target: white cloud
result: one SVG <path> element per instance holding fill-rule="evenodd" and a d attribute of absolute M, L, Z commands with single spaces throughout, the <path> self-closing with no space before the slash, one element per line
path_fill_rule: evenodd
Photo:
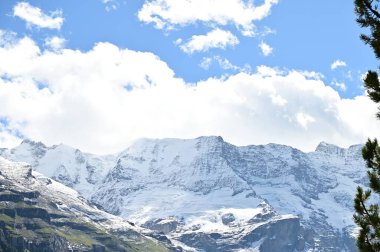
<path fill-rule="evenodd" d="M 189 41 L 179 46 L 185 53 L 191 54 L 195 52 L 204 52 L 210 49 L 215 48 L 219 48 L 224 49 L 228 46 L 236 46 L 239 42 L 238 38 L 231 33 L 232 32 L 222 30 L 217 28 L 204 35 L 193 35 Z M 182 42 L 177 40 L 178 44 Z"/>
<path fill-rule="evenodd" d="M 257 73 L 264 77 L 271 77 L 281 74 L 279 70 L 277 69 L 272 68 L 267 66 L 261 65 L 257 67 Z"/>
<path fill-rule="evenodd" d="M 54 36 L 55 37 L 50 37 L 46 39 L 45 40 L 45 46 L 52 50 L 57 51 L 61 49 L 65 46 L 66 41 L 65 39 L 60 37 Z"/>
<path fill-rule="evenodd" d="M 218 56 L 210 57 L 204 57 L 201 61 L 199 65 L 202 68 L 206 70 L 208 70 L 212 63 L 215 62 L 216 62 L 221 69 L 226 70 L 230 70 L 244 72 L 249 72 L 251 71 L 251 67 L 248 64 L 241 67 L 233 64 L 227 59 L 217 55 Z"/>
<path fill-rule="evenodd" d="M 175 40 L 174 43 L 175 45 L 179 45 L 182 44 L 183 40 L 182 38 L 179 38 Z"/>
<path fill-rule="evenodd" d="M 119 3 L 117 0 L 101 0 L 104 5 L 105 3 L 105 8 L 107 12 L 113 11 L 117 10 L 120 4 Z"/>
<path fill-rule="evenodd" d="M 301 126 L 305 129 L 307 129 L 309 124 L 315 122 L 315 119 L 311 116 L 305 113 L 301 112 L 300 112 L 296 114 L 296 119 L 297 121 L 300 125 Z"/>
<path fill-rule="evenodd" d="M 214 59 L 219 65 L 222 69 L 227 70 L 240 70 L 240 71 L 243 69 L 231 63 L 228 59 L 220 57 L 221 56 L 215 56 Z"/>
<path fill-rule="evenodd" d="M 4 46 L 11 43 L 15 42 L 17 39 L 17 34 L 13 32 L 8 31 L 0 30 L 0 46 Z"/>
<path fill-rule="evenodd" d="M 232 70 L 236 71 L 245 72 L 247 73 L 251 71 L 251 66 L 247 64 L 243 66 L 238 66 L 233 64 L 227 59 L 220 56 L 214 56 L 213 58 L 223 70 Z"/>
<path fill-rule="evenodd" d="M 257 36 L 261 37 L 262 38 L 263 38 L 267 36 L 272 34 L 276 34 L 277 33 L 276 30 L 273 29 L 269 27 L 264 27 L 263 29 L 257 32 Z"/>
<path fill-rule="evenodd" d="M 338 59 L 339 60 L 334 61 L 331 65 L 331 69 L 334 70 L 338 68 L 339 67 L 345 67 L 347 66 L 346 62 L 343 61 Z"/>
<path fill-rule="evenodd" d="M 307 151 L 312 149 L 322 140 L 345 146 L 365 141 L 367 137 L 378 136 L 380 124 L 375 118 L 376 105 L 363 95 L 352 99 L 344 99 L 332 88 L 327 85 L 319 78 L 314 79 L 299 71 L 279 71 L 272 68 L 261 66 L 256 73 L 239 73 L 226 77 L 209 79 L 190 84 L 177 77 L 167 64 L 151 53 L 121 49 L 109 43 L 100 43 L 88 52 L 66 49 L 57 52 L 41 50 L 29 37 L 0 46 L 0 118 L 7 118 L 9 124 L 6 129 L 0 129 L 0 147 L 16 142 L 13 132 L 18 132 L 26 137 L 50 144 L 54 144 L 62 142 L 89 152 L 106 153 L 118 151 L 126 147 L 132 140 L 142 137 L 159 138 L 168 137 L 191 138 L 203 135 L 221 135 L 228 141 L 238 145 L 261 144 L 272 142 L 291 145 Z"/>
<path fill-rule="evenodd" d="M 340 89 L 340 90 L 345 91 L 347 90 L 346 84 L 343 82 L 341 82 L 333 81 L 332 84 Z"/>
<path fill-rule="evenodd" d="M 223 25 L 232 24 L 241 30 L 242 34 L 246 36 L 253 36 L 255 27 L 253 23 L 255 21 L 261 20 L 270 14 L 271 8 L 278 3 L 278 0 L 265 0 L 263 4 L 259 6 L 254 6 L 253 1 L 235 0 L 225 0 L 222 2 L 214 0 L 155 0 L 151 1 L 146 1 L 138 13 L 139 20 L 146 23 L 153 23 L 157 29 L 172 29 L 179 26 L 184 26 L 198 22 L 199 22 L 209 25 Z"/>
<path fill-rule="evenodd" d="M 284 106 L 288 103 L 287 100 L 280 96 L 280 95 L 273 94 L 270 96 L 273 104 L 280 106 Z"/>
<path fill-rule="evenodd" d="M 273 48 L 266 43 L 265 42 L 261 42 L 259 45 L 259 47 L 261 50 L 263 55 L 266 56 L 270 56 L 268 55 L 272 54 L 273 50 Z"/>
<path fill-rule="evenodd" d="M 7 147 L 5 148 L 14 147 L 16 144 L 17 146 L 20 142 L 20 140 L 16 135 L 18 134 L 14 134 L 17 132 L 13 132 L 8 129 L 7 128 L 6 126 L 0 123 L 0 141 L 1 147 Z"/>
<path fill-rule="evenodd" d="M 32 6 L 27 2 L 19 2 L 14 6 L 13 11 L 13 15 L 18 17 L 22 19 L 26 22 L 28 26 L 36 26 L 40 28 L 60 29 L 62 25 L 64 20 L 62 16 L 62 11 L 56 11 L 48 15 L 42 12 L 40 8 Z"/>
<path fill-rule="evenodd" d="M 312 79 L 314 79 L 321 80 L 325 78 L 325 76 L 321 73 L 313 71 L 301 70 L 296 70 L 300 73 L 307 78 Z"/>
<path fill-rule="evenodd" d="M 209 57 L 204 57 L 201 61 L 199 65 L 199 66 L 205 70 L 208 70 L 210 66 L 212 63 L 213 59 Z"/>

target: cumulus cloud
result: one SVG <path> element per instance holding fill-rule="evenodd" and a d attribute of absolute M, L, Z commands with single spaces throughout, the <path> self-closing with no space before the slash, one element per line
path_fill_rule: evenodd
<path fill-rule="evenodd" d="M 334 70 L 340 67 L 345 67 L 347 66 L 346 62 L 343 61 L 338 59 L 339 60 L 334 61 L 331 65 L 331 69 Z"/>
<path fill-rule="evenodd" d="M 60 29 L 63 23 L 64 19 L 61 11 L 57 11 L 53 12 L 49 15 L 43 13 L 41 9 L 37 7 L 31 5 L 27 2 L 19 2 L 14 6 L 13 11 L 13 15 L 18 17 L 25 21 L 28 26 L 35 26 L 41 28 Z"/>
<path fill-rule="evenodd" d="M 219 48 L 224 49 L 228 46 L 236 46 L 239 42 L 238 38 L 228 31 L 222 30 L 217 28 L 204 35 L 193 35 L 189 41 L 185 43 L 180 45 L 181 50 L 186 53 L 191 54 L 195 52 L 204 52 L 210 49 L 215 48 Z M 176 44 L 179 44 L 183 41 L 177 40 Z"/>
<path fill-rule="evenodd" d="M 199 22 L 211 25 L 223 25 L 232 24 L 241 30 L 242 34 L 246 36 L 253 36 L 255 27 L 253 22 L 256 21 L 261 20 L 270 14 L 273 5 L 277 4 L 279 0 L 265 0 L 263 4 L 258 6 L 254 6 L 253 1 L 235 0 L 224 0 L 222 4 L 214 0 L 154 0 L 152 1 L 146 1 L 138 13 L 139 20 L 146 23 L 153 23 L 157 29 L 172 29 L 179 26 L 184 26 Z"/>
<path fill-rule="evenodd" d="M 66 42 L 67 41 L 63 38 L 56 36 L 52 36 L 54 37 L 50 37 L 46 39 L 45 40 L 45 46 L 50 49 L 56 51 L 57 51 L 63 48 Z"/>
<path fill-rule="evenodd" d="M 345 91 L 347 90 L 347 87 L 345 83 L 343 82 L 333 81 L 332 84 L 340 89 L 340 90 Z"/>
<path fill-rule="evenodd" d="M 221 69 L 226 70 L 230 70 L 244 72 L 249 72 L 251 71 L 251 67 L 249 65 L 245 65 L 242 67 L 232 64 L 229 60 L 218 55 L 211 57 L 204 57 L 201 61 L 199 65 L 202 68 L 206 70 L 208 70 L 210 66 L 214 63 L 218 63 L 217 64 Z"/>
<path fill-rule="evenodd" d="M 16 137 L 17 132 L 13 132 L 10 130 L 4 125 L 0 123 L 0 143 L 2 147 L 7 147 L 5 148 L 12 147 L 13 147 L 20 143 L 20 139 L 17 135 Z"/>
<path fill-rule="evenodd" d="M 315 122 L 315 119 L 311 116 L 305 113 L 301 112 L 299 112 L 298 114 L 297 112 L 296 118 L 297 122 L 305 129 L 307 129 L 307 128 L 309 124 Z"/>
<path fill-rule="evenodd" d="M 209 57 L 206 57 L 202 58 L 202 59 L 199 65 L 199 66 L 205 70 L 208 70 L 212 63 L 213 59 L 214 58 Z"/>
<path fill-rule="evenodd" d="M 271 53 L 272 55 L 273 49 L 271 46 L 264 42 L 262 42 L 259 44 L 259 48 L 261 49 L 263 55 L 265 56 L 269 56 Z"/>
<path fill-rule="evenodd" d="M 171 68 L 154 54 L 119 48 L 109 43 L 99 43 L 90 50 L 85 52 L 68 49 L 63 49 L 58 52 L 41 50 L 34 41 L 27 37 L 9 43 L 0 47 L 0 118 L 6 118 L 8 123 L 0 129 L 0 145 L 3 146 L 16 141 L 18 135 L 52 144 L 56 144 L 62 142 L 89 152 L 106 153 L 118 151 L 124 148 L 133 140 L 140 137 L 157 138 L 169 137 L 192 138 L 204 135 L 221 135 L 228 141 L 238 145 L 274 143 L 288 144 L 307 151 L 312 149 L 322 140 L 345 146 L 351 144 L 362 142 L 369 136 L 377 136 L 380 125 L 375 118 L 376 105 L 363 95 L 352 99 L 344 99 L 332 88 L 319 79 L 300 71 L 279 71 L 273 68 L 262 66 L 254 73 L 241 72 L 219 78 L 212 78 L 190 84 L 177 77 Z"/>

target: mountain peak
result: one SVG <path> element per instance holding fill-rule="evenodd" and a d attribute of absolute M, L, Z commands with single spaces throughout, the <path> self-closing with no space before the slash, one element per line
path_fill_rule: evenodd
<path fill-rule="evenodd" d="M 213 136 L 201 136 L 195 139 L 204 140 L 213 141 L 224 142 L 224 139 L 220 136 L 215 136 L 211 135 Z"/>
<path fill-rule="evenodd" d="M 21 143 L 20 145 L 26 145 L 33 146 L 37 146 L 46 148 L 46 146 L 41 142 L 40 141 L 38 142 L 28 139 L 24 139 Z"/>
<path fill-rule="evenodd" d="M 335 145 L 334 144 L 330 144 L 326 142 L 322 141 L 323 142 L 320 142 L 316 148 L 315 152 L 319 152 L 331 154 L 340 154 L 344 152 L 345 150 L 345 149 Z"/>

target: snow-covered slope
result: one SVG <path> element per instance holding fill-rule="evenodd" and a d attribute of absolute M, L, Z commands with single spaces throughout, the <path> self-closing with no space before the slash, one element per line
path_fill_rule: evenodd
<path fill-rule="evenodd" d="M 148 236 L 157 237 L 150 231 L 137 227 L 132 223 L 120 217 L 104 212 L 88 202 L 76 191 L 32 170 L 31 166 L 25 163 L 13 162 L 0 157 L 0 251 L 90 251 L 96 252 L 103 251 L 177 251 L 168 239 L 165 244 Z"/>
<path fill-rule="evenodd" d="M 10 150 L 6 149 L 0 149 L 0 155 L 10 160 L 26 162 L 32 165 L 33 169 L 80 192 L 84 197 L 89 198 L 97 187 L 98 188 L 101 183 L 103 178 L 107 175 L 108 171 L 113 167 L 116 161 L 116 157 L 111 155 L 107 156 L 98 156 L 81 152 L 81 151 L 62 144 L 49 147 L 40 142 L 35 142 L 28 140 L 24 140 L 18 147 Z"/>
<path fill-rule="evenodd" d="M 260 248 L 260 251 L 321 251 L 357 251 L 352 236 L 354 225 L 352 220 L 354 195 L 356 187 L 366 182 L 366 169 L 360 153 L 362 146 L 358 145 L 345 149 L 322 142 L 314 152 L 306 153 L 287 146 L 273 144 L 254 146 L 238 147 L 225 142 L 221 137 L 200 137 L 191 140 L 171 139 L 156 140 L 148 139 L 139 140 L 124 151 L 115 156 L 97 156 L 83 153 L 66 146 L 47 147 L 40 143 L 25 141 L 17 148 L 10 150 L 3 150 L 1 155 L 10 159 L 30 162 L 36 170 L 56 179 L 77 190 L 85 197 L 100 205 L 112 213 L 126 217 L 144 226 L 164 232 L 169 236 L 194 248 L 210 251 L 233 251 L 237 249 L 249 249 Z M 284 244 L 268 243 L 268 238 L 277 241 Z M 289 236 L 281 237 L 284 233 Z"/>

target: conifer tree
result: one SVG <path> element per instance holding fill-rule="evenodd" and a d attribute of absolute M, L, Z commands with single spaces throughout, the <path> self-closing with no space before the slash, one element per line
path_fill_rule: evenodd
<path fill-rule="evenodd" d="M 380 197 L 380 148 L 377 140 L 369 139 L 362 150 L 362 155 L 368 167 L 369 189 L 365 191 L 360 187 L 357 188 L 357 193 L 354 202 L 355 211 L 354 218 L 355 223 L 359 226 L 359 233 L 357 239 L 357 244 L 360 251 L 365 252 L 369 252 L 380 251 L 380 224 L 379 205 L 374 202 L 368 202 L 372 193 L 377 193 Z M 361 39 L 373 49 L 376 58 L 380 59 L 380 25 L 379 0 L 355 0 L 355 12 L 357 15 L 357 21 L 361 27 L 368 29 L 369 35 L 362 34 Z M 377 71 L 368 71 L 364 79 L 364 83 L 367 93 L 371 100 L 378 104 L 380 103 L 380 83 Z M 376 117 L 380 120 L 380 106 Z"/>

